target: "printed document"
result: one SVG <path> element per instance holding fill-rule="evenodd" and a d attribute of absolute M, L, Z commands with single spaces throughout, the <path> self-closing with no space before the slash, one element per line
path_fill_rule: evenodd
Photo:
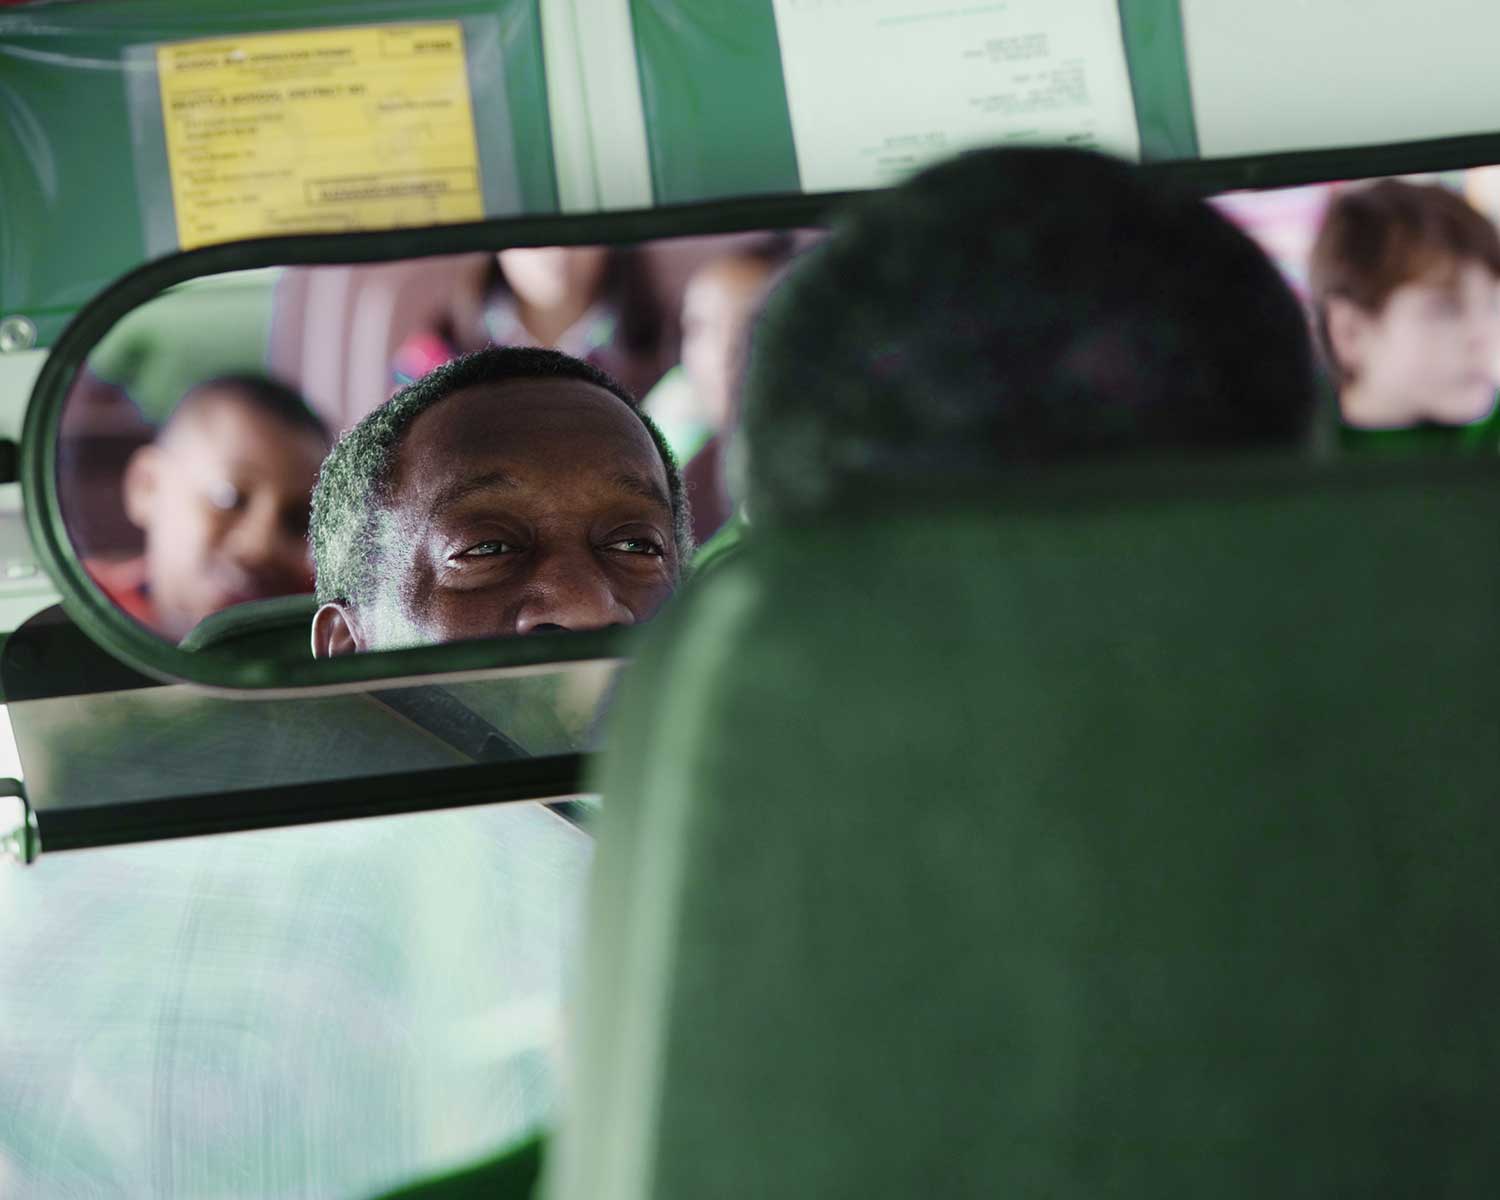
<path fill-rule="evenodd" d="M 1067 144 L 1139 158 L 1139 138 L 1116 0 L 773 0 L 799 171 L 804 191 L 868 188 L 892 184 L 929 163 L 970 148 L 995 144 Z"/>
<path fill-rule="evenodd" d="M 369 26 L 228 37 L 161 45 L 155 52 L 178 241 L 182 248 L 255 236 L 308 232 L 336 232 L 458 222 L 483 218 L 484 207 L 462 28 L 458 22 Z"/>

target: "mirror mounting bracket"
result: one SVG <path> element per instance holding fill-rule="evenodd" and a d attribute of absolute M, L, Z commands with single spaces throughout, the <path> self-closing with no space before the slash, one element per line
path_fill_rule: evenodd
<path fill-rule="evenodd" d="M 31 865 L 40 854 L 41 844 L 36 815 L 26 798 L 21 781 L 13 778 L 0 778 L 0 856 L 22 865 Z"/>

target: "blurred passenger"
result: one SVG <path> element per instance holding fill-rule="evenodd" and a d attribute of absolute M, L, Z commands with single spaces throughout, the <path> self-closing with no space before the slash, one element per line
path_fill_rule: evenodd
<path fill-rule="evenodd" d="M 896 486 L 905 495 L 942 492 L 993 477 L 1011 465 L 1300 443 L 1307 430 L 1314 400 L 1313 353 L 1302 310 L 1278 272 L 1255 243 L 1203 202 L 1165 188 L 1123 163 L 1082 151 L 1033 148 L 980 151 L 934 167 L 896 189 L 860 198 L 826 241 L 801 257 L 769 298 L 753 334 L 744 394 L 751 516 L 793 520 L 840 497 L 863 500 Z"/>
<path fill-rule="evenodd" d="M 455 294 L 434 327 L 409 337 L 398 349 L 392 365 L 396 383 L 403 387 L 457 356 L 489 345 L 552 348 L 593 364 L 620 381 L 632 395 L 644 395 L 658 380 L 668 366 L 671 338 L 663 308 L 640 252 L 633 248 L 596 246 L 519 247 L 499 252 Z"/>
<path fill-rule="evenodd" d="M 312 532 L 320 607 L 312 627 L 313 654 L 320 656 L 478 638 L 629 625 L 649 619 L 674 591 L 691 548 L 690 517 L 679 473 L 663 438 L 623 386 L 590 364 L 547 349 L 495 347 L 451 361 L 396 394 L 340 439 L 321 470 L 314 498 Z"/>
<path fill-rule="evenodd" d="M 312 487 L 329 444 L 327 429 L 295 390 L 261 375 L 241 374 L 216 377 L 189 389 L 152 443 L 134 452 L 126 467 L 123 487 L 125 515 L 144 535 L 144 554 L 124 561 L 89 560 L 85 568 L 108 596 L 135 620 L 176 641 L 212 613 L 241 602 L 312 590 L 313 578 L 307 537 Z"/>
<path fill-rule="evenodd" d="M 1393 431 L 1445 430 L 1449 439 L 1493 450 L 1500 446 L 1500 422 L 1495 419 L 1496 388 L 1500 383 L 1500 239 L 1491 223 L 1456 193 L 1440 185 L 1416 185 L 1395 179 L 1343 191 L 1331 204 L 1311 253 L 1310 279 L 1315 325 L 1337 392 L 1344 444 L 1356 447 L 1395 446 L 1411 439 L 1383 437 Z"/>
<path fill-rule="evenodd" d="M 729 518 L 733 505 L 724 480 L 724 450 L 738 420 L 738 395 L 751 323 L 774 279 L 791 258 L 796 246 L 791 235 L 773 235 L 739 247 L 701 266 L 689 279 L 683 295 L 681 363 L 644 402 L 644 407 L 662 426 L 678 457 L 684 460 L 683 475 L 692 506 L 694 541 L 702 545 Z M 670 413 L 658 413 L 655 403 L 676 408 Z M 667 420 L 675 421 L 678 431 L 675 438 Z M 679 385 L 668 396 L 669 380 Z"/>

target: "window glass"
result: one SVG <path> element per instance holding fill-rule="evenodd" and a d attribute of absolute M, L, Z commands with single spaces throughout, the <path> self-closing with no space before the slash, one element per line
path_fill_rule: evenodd
<path fill-rule="evenodd" d="M 32 805 L 45 817 L 47 810 L 192 796 L 209 805 L 222 792 L 363 778 L 435 768 L 596 750 L 617 664 L 611 663 L 558 664 L 545 672 L 438 686 L 372 688 L 362 692 L 329 696 L 243 700 L 209 696 L 186 686 L 164 686 L 13 701 L 9 707 Z"/>
<path fill-rule="evenodd" d="M 10 1198 L 91 1195 L 206 1197 L 359 1196 L 474 1158 L 545 1121 L 553 1105 L 562 1001 L 590 848 L 588 836 L 539 805 L 527 803 L 49 855 L 27 869 L 0 870 L 0 942 L 7 950 L 0 1001 L 0 1193 Z"/>

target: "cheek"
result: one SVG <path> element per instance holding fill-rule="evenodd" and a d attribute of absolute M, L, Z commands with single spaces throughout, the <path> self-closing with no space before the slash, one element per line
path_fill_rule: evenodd
<path fill-rule="evenodd" d="M 463 590 L 440 587 L 434 565 L 420 558 L 393 573 L 399 580 L 398 586 L 389 590 L 387 607 L 396 622 L 411 633 L 406 640 L 415 640 L 423 644 L 432 644 L 483 636 L 500 630 L 504 597 L 496 587 Z"/>
<path fill-rule="evenodd" d="M 657 614 L 675 592 L 675 585 L 663 576 L 650 580 L 636 580 L 617 588 L 617 595 L 634 616 L 638 623 L 648 620 Z"/>
<path fill-rule="evenodd" d="M 430 643 L 447 642 L 508 635 L 514 632 L 514 613 L 518 599 L 511 589 L 502 586 L 464 591 L 438 591 L 421 613 L 412 613 L 414 621 L 423 632 L 423 639 Z"/>
<path fill-rule="evenodd" d="M 180 562 L 197 562 L 209 558 L 223 539 L 231 523 L 231 515 L 203 502 L 199 497 L 194 496 L 186 499 L 152 530 L 170 558 Z"/>
<path fill-rule="evenodd" d="M 1408 319 L 1388 326 L 1372 343 L 1372 359 L 1384 372 L 1410 380 L 1419 380 L 1433 375 L 1447 354 L 1451 341 L 1450 323 Z"/>

